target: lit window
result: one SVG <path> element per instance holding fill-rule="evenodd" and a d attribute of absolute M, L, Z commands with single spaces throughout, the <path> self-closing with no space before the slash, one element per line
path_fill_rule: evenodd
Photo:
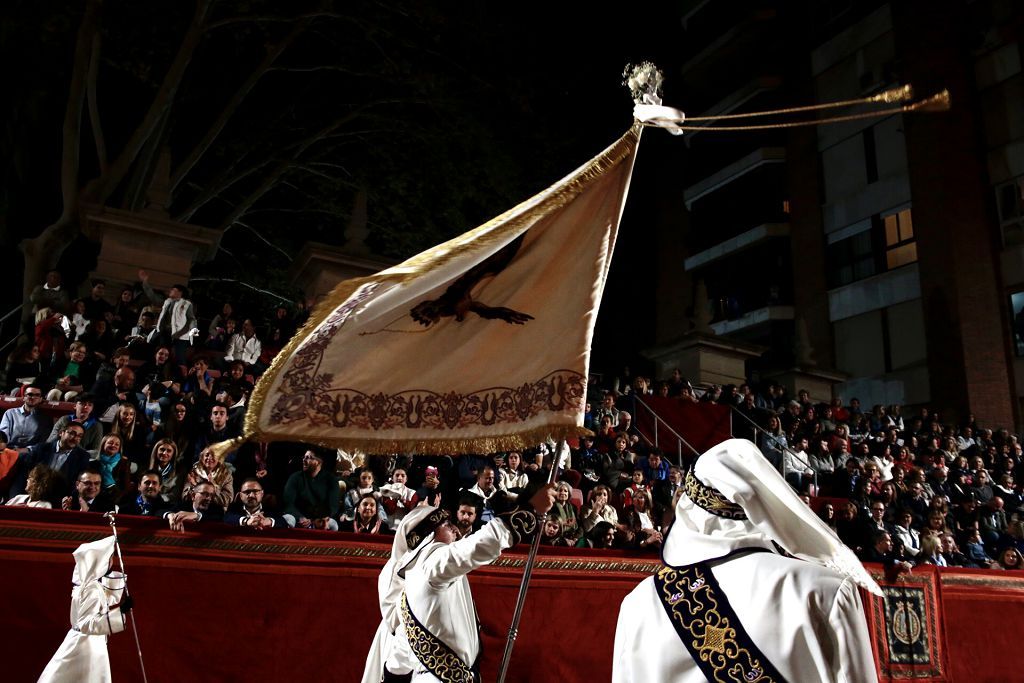
<path fill-rule="evenodd" d="M 888 271 L 917 261 L 917 253 L 911 211 L 909 208 L 883 217 L 886 246 L 886 266 Z"/>

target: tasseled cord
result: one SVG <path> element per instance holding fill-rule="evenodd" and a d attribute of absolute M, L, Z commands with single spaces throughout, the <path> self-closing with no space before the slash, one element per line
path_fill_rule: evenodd
<path fill-rule="evenodd" d="M 251 440 L 251 435 L 244 435 L 213 444 L 208 447 L 209 449 L 220 462 L 224 462 L 227 454 L 240 448 L 242 445 Z"/>

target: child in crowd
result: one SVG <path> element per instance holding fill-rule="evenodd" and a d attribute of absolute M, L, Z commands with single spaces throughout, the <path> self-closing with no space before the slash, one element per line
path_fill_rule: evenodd
<path fill-rule="evenodd" d="M 638 494 L 643 493 L 650 495 L 650 486 L 645 483 L 643 469 L 637 468 L 632 473 L 632 479 L 631 484 L 622 492 L 622 510 L 627 512 L 633 509 L 633 500 Z"/>
<path fill-rule="evenodd" d="M 438 468 L 434 466 L 428 466 L 425 470 L 424 484 L 417 490 L 416 494 L 420 501 L 426 500 L 428 505 L 439 505 L 441 490 Z"/>
<path fill-rule="evenodd" d="M 379 503 L 383 496 L 375 484 L 374 473 L 368 468 L 362 471 L 359 475 L 358 485 L 346 493 L 343 506 L 342 521 L 350 521 L 356 518 L 358 504 L 364 495 L 372 495 Z M 382 506 L 378 505 L 378 516 L 382 519 L 388 518 Z"/>
<path fill-rule="evenodd" d="M 381 497 L 380 501 L 386 513 L 388 528 L 397 529 L 398 525 L 407 513 L 417 505 L 418 499 L 415 491 L 407 486 L 407 472 L 402 468 L 396 468 L 391 477 L 391 482 L 382 486 L 380 490 Z"/>

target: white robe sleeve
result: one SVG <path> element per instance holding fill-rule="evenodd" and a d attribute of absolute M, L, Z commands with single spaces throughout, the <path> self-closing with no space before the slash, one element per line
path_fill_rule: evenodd
<path fill-rule="evenodd" d="M 105 594 L 103 590 L 98 584 L 84 586 L 80 594 L 77 612 L 77 621 L 73 625 L 75 629 L 86 635 L 108 635 L 121 632 L 125 629 L 125 619 L 119 608 L 115 607 L 108 610 L 105 603 Z"/>
<path fill-rule="evenodd" d="M 512 545 L 512 535 L 500 519 L 495 519 L 476 532 L 458 541 L 445 545 L 440 545 L 423 559 L 422 570 L 430 586 L 434 588 L 443 588 L 460 577 L 466 575 L 478 567 L 488 564 L 498 557 L 502 550 Z"/>
<path fill-rule="evenodd" d="M 835 669 L 837 683 L 877 683 L 877 672 L 872 652 L 871 643 L 857 585 L 847 578 L 841 585 L 829 615 L 829 624 L 836 640 L 837 658 Z"/>

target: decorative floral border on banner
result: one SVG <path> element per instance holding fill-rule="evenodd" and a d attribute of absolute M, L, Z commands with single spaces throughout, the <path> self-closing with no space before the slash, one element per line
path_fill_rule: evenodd
<path fill-rule="evenodd" d="M 277 397 L 270 411 L 268 423 L 279 427 L 305 421 L 309 427 L 353 428 L 368 431 L 396 429 L 419 429 L 435 431 L 461 430 L 468 427 L 521 424 L 545 412 L 582 412 L 586 391 L 586 379 L 581 373 L 564 369 L 555 371 L 542 378 L 513 387 L 486 387 L 466 393 L 449 392 L 444 394 L 422 389 L 411 389 L 392 394 L 368 394 L 353 388 L 332 388 L 334 374 L 319 372 L 324 354 L 331 341 L 347 320 L 379 288 L 379 283 L 371 282 L 361 287 L 321 325 L 295 353 L 293 365 L 284 373 Z"/>
<path fill-rule="evenodd" d="M 490 387 L 463 394 L 455 392 L 443 394 L 426 390 L 408 390 L 393 394 L 367 394 L 354 389 L 332 389 L 322 388 L 282 395 L 271 410 L 270 423 L 276 425 L 285 425 L 306 419 L 311 426 L 328 425 L 339 428 L 353 428 L 371 431 L 397 429 L 456 430 L 474 426 L 511 425 L 522 423 L 544 412 L 565 412 L 581 410 L 586 390 L 585 378 L 578 372 L 559 370 L 533 382 L 524 383 L 518 387 Z M 318 375 L 312 382 L 319 385 L 329 380 L 330 375 Z"/>

